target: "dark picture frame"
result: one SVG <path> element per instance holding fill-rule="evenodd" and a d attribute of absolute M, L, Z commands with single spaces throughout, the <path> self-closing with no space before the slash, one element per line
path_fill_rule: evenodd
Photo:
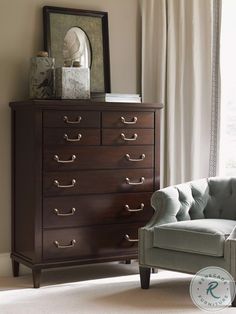
<path fill-rule="evenodd" d="M 80 27 L 86 34 L 90 43 L 92 59 L 90 71 L 91 87 L 91 92 L 104 92 L 109 93 L 111 88 L 110 85 L 110 68 L 109 45 L 108 18 L 108 12 L 85 10 L 48 6 L 44 6 L 43 9 L 44 43 L 44 49 L 48 52 L 50 56 L 55 58 L 56 67 L 63 66 L 63 59 L 62 54 L 63 40 L 68 30 L 72 27 Z"/>

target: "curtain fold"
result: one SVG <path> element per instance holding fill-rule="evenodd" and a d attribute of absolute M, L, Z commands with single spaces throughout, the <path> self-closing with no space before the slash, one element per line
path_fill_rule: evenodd
<path fill-rule="evenodd" d="M 164 104 L 165 108 L 162 117 L 161 173 L 162 177 L 161 186 L 165 186 L 209 176 L 210 168 L 210 160 L 214 154 L 212 154 L 212 115 L 216 113 L 212 109 L 216 102 L 215 94 L 212 89 L 219 71 L 215 71 L 217 58 L 215 51 L 218 47 L 214 35 L 216 28 L 214 23 L 215 13 L 213 3 L 221 0 L 142 0 L 142 95 L 144 101 L 153 101 Z M 214 132 L 215 140 L 217 135 Z"/>

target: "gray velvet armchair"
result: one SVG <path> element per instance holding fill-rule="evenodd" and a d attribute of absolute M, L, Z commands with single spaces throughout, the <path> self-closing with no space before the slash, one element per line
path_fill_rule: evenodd
<path fill-rule="evenodd" d="M 155 192 L 152 197 L 151 202 L 154 209 L 155 213 L 149 223 L 144 227 L 139 230 L 139 259 L 141 287 L 148 290 L 150 279 L 150 268 L 160 268 L 189 273 L 195 273 L 201 269 L 210 266 L 216 266 L 226 269 L 236 280 L 236 178 L 222 178 L 216 177 L 214 178 L 203 179 L 165 188 Z"/>

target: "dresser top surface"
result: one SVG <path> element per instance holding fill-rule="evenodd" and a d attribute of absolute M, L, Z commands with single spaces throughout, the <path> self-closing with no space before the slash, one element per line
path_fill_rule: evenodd
<path fill-rule="evenodd" d="M 108 111 L 117 110 L 155 110 L 164 108 L 162 104 L 152 103 L 139 103 L 119 102 L 121 103 L 115 102 L 103 102 L 88 100 L 58 100 L 52 99 L 54 100 L 32 100 L 20 101 L 12 102 L 9 104 L 11 108 L 15 109 L 26 108 L 36 109 L 63 110 L 98 110 L 96 111 L 103 110 L 110 110 Z"/>

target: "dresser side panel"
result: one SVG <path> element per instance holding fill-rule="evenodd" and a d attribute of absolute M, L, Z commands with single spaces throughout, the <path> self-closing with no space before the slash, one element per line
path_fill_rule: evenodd
<path fill-rule="evenodd" d="M 37 135 L 36 111 L 22 108 L 21 110 L 15 110 L 14 129 L 14 170 L 15 174 L 14 179 L 14 210 L 13 208 L 14 216 L 14 245 L 13 252 L 20 255 L 29 260 L 34 261 L 35 259 L 36 247 L 36 226 L 40 221 L 36 221 L 37 202 L 40 202 L 37 198 L 38 193 L 37 189 L 40 189 L 40 166 L 37 161 L 39 160 L 36 156 L 36 146 L 39 145 Z"/>
<path fill-rule="evenodd" d="M 156 110 L 155 115 L 155 130 L 154 134 L 155 140 L 155 152 L 154 173 L 154 191 L 160 189 L 160 170 L 161 172 L 160 165 L 160 160 L 161 140 L 161 136 L 160 131 L 161 133 L 160 120 L 161 110 Z"/>

